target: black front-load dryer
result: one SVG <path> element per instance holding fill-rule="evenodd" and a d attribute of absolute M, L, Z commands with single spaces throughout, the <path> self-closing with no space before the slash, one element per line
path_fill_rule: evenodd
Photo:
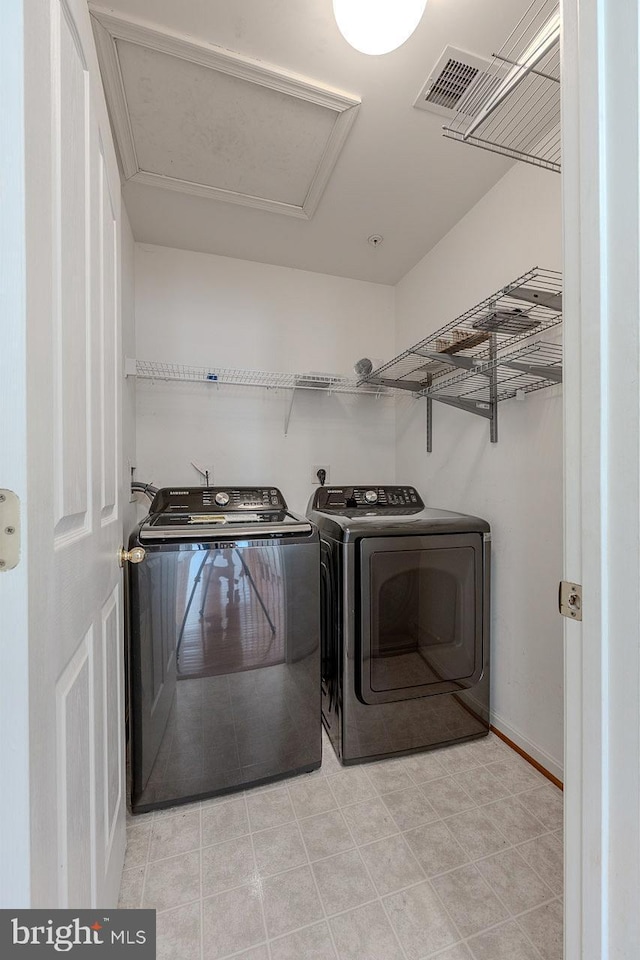
<path fill-rule="evenodd" d="M 307 516 L 319 527 L 321 542 L 322 720 L 339 759 L 346 764 L 422 750 L 482 736 L 489 731 L 489 632 L 490 526 L 484 519 L 426 507 L 413 486 L 320 486 L 308 505 Z"/>

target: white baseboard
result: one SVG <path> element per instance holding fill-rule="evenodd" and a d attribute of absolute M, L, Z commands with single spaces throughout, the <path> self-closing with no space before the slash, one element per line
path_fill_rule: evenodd
<path fill-rule="evenodd" d="M 542 766 L 546 770 L 559 780 L 564 783 L 564 775 L 563 764 L 552 757 L 506 721 L 498 713 L 491 713 L 491 724 Z"/>

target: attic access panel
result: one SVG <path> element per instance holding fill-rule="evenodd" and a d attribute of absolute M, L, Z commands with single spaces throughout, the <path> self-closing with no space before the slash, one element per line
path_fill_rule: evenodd
<path fill-rule="evenodd" d="M 308 219 L 313 215 L 355 117 L 360 100 L 305 78 L 214 46 L 160 30 L 130 18 L 117 17 L 91 3 L 91 10 L 102 75 L 121 165 L 125 179 Z"/>

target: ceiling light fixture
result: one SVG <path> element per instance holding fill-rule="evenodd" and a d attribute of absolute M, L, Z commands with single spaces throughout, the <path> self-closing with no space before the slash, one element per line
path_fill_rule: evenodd
<path fill-rule="evenodd" d="M 426 0 L 333 0 L 334 15 L 340 31 L 349 44 L 362 53 L 373 55 L 385 54 L 399 47 L 411 36 L 421 19 L 426 5 Z"/>

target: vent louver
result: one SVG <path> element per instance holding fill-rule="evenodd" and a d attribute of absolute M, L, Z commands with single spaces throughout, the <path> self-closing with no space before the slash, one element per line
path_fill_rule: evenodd
<path fill-rule="evenodd" d="M 445 108 L 454 109 L 478 73 L 478 69 L 459 60 L 449 59 L 444 68 L 431 87 L 425 98 L 425 102 L 432 103 Z"/>
<path fill-rule="evenodd" d="M 470 109 L 475 99 L 474 92 L 481 88 L 485 93 L 485 84 L 489 79 L 485 71 L 491 62 L 451 46 L 447 46 L 427 79 L 413 105 L 417 108 L 450 118 L 454 113 L 464 109 L 467 101 Z M 491 81 L 496 82 L 492 76 Z"/>

